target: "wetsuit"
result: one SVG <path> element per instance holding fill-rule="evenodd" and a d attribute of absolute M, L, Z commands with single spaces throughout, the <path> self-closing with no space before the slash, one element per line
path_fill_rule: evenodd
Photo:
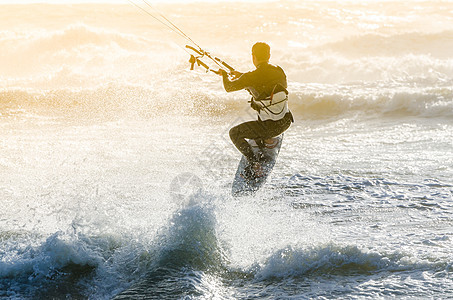
<path fill-rule="evenodd" d="M 258 112 L 258 120 L 243 123 L 231 128 L 229 134 L 232 141 L 237 148 L 251 163 L 259 161 L 261 157 L 255 157 L 251 147 L 246 139 L 252 139 L 257 141 L 260 146 L 260 141 L 274 137 L 279 135 L 288 129 L 293 121 L 293 118 L 287 106 L 287 82 L 285 72 L 279 67 L 265 62 L 258 65 L 255 70 L 242 74 L 237 80 L 230 81 L 227 74 L 223 72 L 223 84 L 226 91 L 229 92 L 245 89 L 252 95 L 251 107 Z M 272 103 L 274 94 L 283 94 L 282 100 L 276 100 Z"/>

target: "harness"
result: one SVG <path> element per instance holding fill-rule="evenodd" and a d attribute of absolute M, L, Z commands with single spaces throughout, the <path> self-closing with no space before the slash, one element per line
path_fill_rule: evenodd
<path fill-rule="evenodd" d="M 271 93 L 268 97 L 263 97 L 266 95 L 261 95 L 255 98 L 252 96 L 251 105 L 252 108 L 257 111 L 259 119 L 262 121 L 271 120 L 276 121 L 281 119 L 289 112 L 288 105 L 288 92 L 285 87 L 279 83 L 274 86 L 274 87 Z"/>

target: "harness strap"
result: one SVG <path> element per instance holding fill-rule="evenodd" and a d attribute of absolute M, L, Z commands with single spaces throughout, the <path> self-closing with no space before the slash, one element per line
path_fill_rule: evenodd
<path fill-rule="evenodd" d="M 274 115 L 278 115 L 282 113 L 285 109 L 285 107 L 282 108 L 280 112 L 276 113 L 271 110 L 270 110 L 269 106 L 265 106 L 261 107 L 269 114 L 270 113 Z M 282 102 L 283 102 L 288 100 L 285 100 L 278 102 L 272 105 L 275 105 Z"/>
<path fill-rule="evenodd" d="M 269 112 L 274 115 L 278 115 L 282 113 L 285 109 L 285 107 L 283 107 L 281 111 L 277 113 L 274 113 L 269 107 L 276 105 L 283 102 L 288 101 L 288 97 L 287 96 L 282 100 L 279 101 L 275 103 L 272 103 L 273 97 L 273 93 L 272 93 L 269 99 L 258 100 L 262 106 L 261 109 L 263 109 Z M 270 104 L 269 105 L 265 105 L 262 101 L 264 100 L 270 100 Z M 274 93 L 275 88 L 275 86 L 273 91 Z"/>
<path fill-rule="evenodd" d="M 270 96 L 270 103 L 272 106 L 272 103 L 274 92 L 278 84 L 276 84 L 273 89 Z"/>

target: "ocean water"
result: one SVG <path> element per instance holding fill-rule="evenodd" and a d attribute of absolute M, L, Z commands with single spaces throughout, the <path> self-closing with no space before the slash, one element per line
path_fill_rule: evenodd
<path fill-rule="evenodd" d="M 243 72 L 253 68 L 249 50 L 255 41 L 267 41 L 272 47 L 271 62 L 282 66 L 289 77 L 290 105 L 296 121 L 287 132 L 271 179 L 256 195 L 238 198 L 231 197 L 231 184 L 241 155 L 228 139 L 228 129 L 254 117 L 248 106 L 248 92 L 225 93 L 219 77 L 200 68 L 190 72 L 187 53 L 183 51 L 186 40 L 131 4 L 58 4 L 0 5 L 0 299 L 453 299 L 453 47 L 453 3 L 449 1 L 280 1 L 257 3 L 235 3 L 231 2 L 141 5 L 154 16 L 163 13 L 196 42 Z"/>

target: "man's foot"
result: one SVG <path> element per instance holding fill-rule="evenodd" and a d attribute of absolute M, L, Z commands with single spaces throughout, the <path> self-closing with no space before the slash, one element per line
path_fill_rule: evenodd
<path fill-rule="evenodd" d="M 252 163 L 251 163 L 245 168 L 241 174 L 241 177 L 248 180 L 249 179 L 263 177 L 264 175 L 264 170 L 260 162 L 254 162 Z"/>
<path fill-rule="evenodd" d="M 254 177 L 252 176 L 254 175 L 250 165 L 248 165 L 248 166 L 244 168 L 244 169 L 240 174 L 241 177 L 248 181 L 249 180 Z"/>
<path fill-rule="evenodd" d="M 254 162 L 253 164 L 252 162 L 252 170 L 256 177 L 263 177 L 264 175 L 264 170 L 262 164 L 258 162 Z"/>

